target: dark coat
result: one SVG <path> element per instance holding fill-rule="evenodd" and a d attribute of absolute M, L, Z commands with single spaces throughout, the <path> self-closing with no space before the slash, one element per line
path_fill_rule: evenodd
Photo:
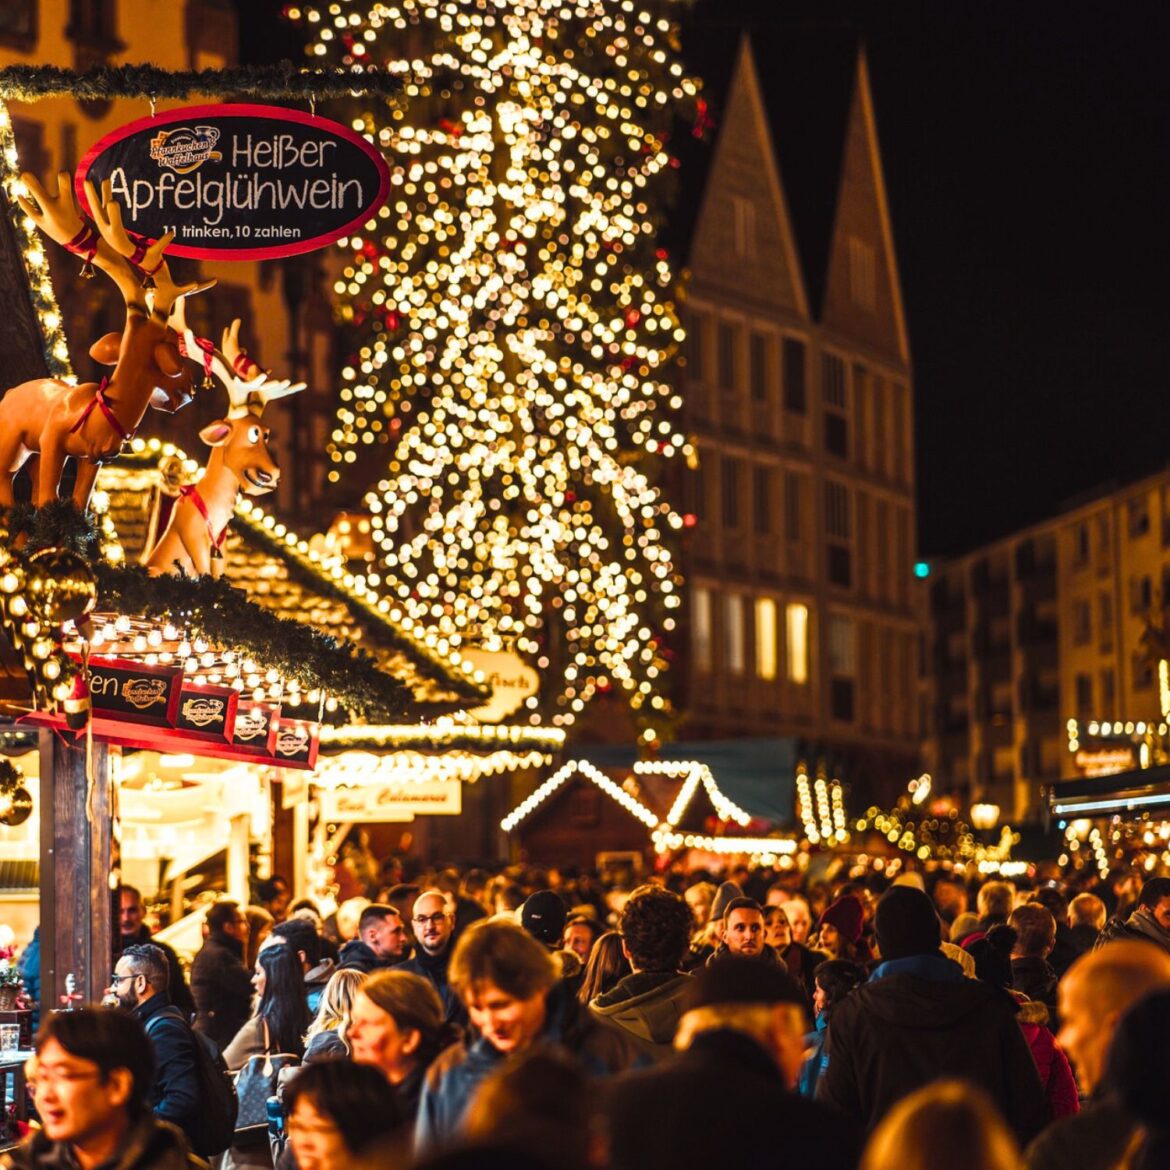
<path fill-rule="evenodd" d="M 685 1008 L 685 999 L 693 981 L 690 975 L 673 972 L 638 972 L 624 977 L 612 989 L 593 1000 L 588 1007 L 599 1018 L 629 1034 L 643 1051 L 656 1060 L 671 1054 L 674 1037 Z"/>
<path fill-rule="evenodd" d="M 191 1028 L 173 1006 L 168 993 L 159 992 L 137 1006 L 134 1012 L 146 1029 L 155 1056 L 155 1072 L 151 1087 L 150 1104 L 155 1116 L 180 1128 L 190 1141 L 196 1139 L 200 1126 L 200 1093 L 198 1055 L 195 1047 L 199 1042 Z"/>
<path fill-rule="evenodd" d="M 306 998 L 310 1019 L 314 1018 L 318 1011 L 325 988 L 337 968 L 335 963 L 332 959 L 324 958 L 306 973 L 304 979 Z"/>
<path fill-rule="evenodd" d="M 182 1134 L 177 1129 L 148 1115 L 133 1126 L 114 1158 L 104 1164 L 104 1170 L 207 1170 L 207 1164 L 190 1152 Z M 50 1141 L 40 1129 L 32 1133 L 21 1145 L 0 1157 L 0 1166 L 14 1170 L 76 1170 L 77 1162 L 67 1143 Z"/>
<path fill-rule="evenodd" d="M 773 1058 L 750 1036 L 728 1029 L 697 1033 L 688 1049 L 653 1068 L 624 1075 L 614 1080 L 609 1098 L 612 1170 L 710 1170 L 731 1165 L 740 1170 L 778 1170 L 789 1167 L 815 1167 L 819 1170 L 846 1170 L 857 1165 L 859 1145 L 856 1127 L 816 1102 L 808 1101 L 787 1090 Z M 743 1141 L 736 1140 L 738 1127 L 745 1126 Z"/>
<path fill-rule="evenodd" d="M 421 1153 L 445 1146 L 457 1136 L 473 1093 L 483 1079 L 503 1062 L 506 1057 L 481 1036 L 474 1043 L 453 1045 L 440 1054 L 427 1071 L 419 1104 L 415 1134 L 416 1151 Z M 646 1063 L 647 1059 L 638 1052 L 632 1041 L 619 1030 L 598 1022 L 585 1007 L 576 1001 L 562 984 L 557 984 L 547 995 L 545 1026 L 537 1042 L 556 1046 L 577 1057 L 589 1076 L 604 1076 Z"/>
<path fill-rule="evenodd" d="M 1040 1134 L 1027 1149 L 1025 1161 L 1028 1170 L 1113 1170 L 1119 1165 L 1123 1153 L 1138 1127 L 1137 1121 L 1113 1098 L 1106 1096 L 1086 1103 L 1080 1112 L 1055 1122 Z"/>
<path fill-rule="evenodd" d="M 1044 958 L 1013 958 L 1011 962 L 1013 990 L 1026 996 L 1030 1000 L 1044 1004 L 1049 1010 L 1051 1019 L 1055 1021 L 1057 973 Z"/>
<path fill-rule="evenodd" d="M 253 989 L 250 976 L 242 961 L 243 947 L 236 939 L 221 933 L 211 933 L 196 956 L 191 970 L 191 987 L 196 1007 L 195 1028 L 211 1038 L 222 1052 L 251 1015 Z"/>
<path fill-rule="evenodd" d="M 1092 948 L 1092 939 L 1096 934 L 1090 930 L 1090 939 L 1086 944 L 1082 944 L 1080 937 L 1074 928 L 1069 927 L 1066 923 L 1058 921 L 1056 925 L 1056 936 L 1054 946 L 1047 960 L 1055 972 L 1058 979 L 1062 977 L 1074 961 L 1083 953 Z"/>
<path fill-rule="evenodd" d="M 335 1029 L 327 1029 L 312 1035 L 306 1047 L 302 1063 L 307 1064 L 335 1059 L 349 1059 L 350 1051 Z"/>
<path fill-rule="evenodd" d="M 828 960 L 828 955 L 823 952 L 811 949 L 803 944 L 794 941 L 781 953 L 781 957 L 793 977 L 798 981 L 805 993 L 811 1006 L 816 989 L 815 978 L 815 970 L 822 963 Z"/>
<path fill-rule="evenodd" d="M 432 984 L 443 1003 L 445 1021 L 467 1028 L 470 1022 L 466 1009 L 461 1000 L 449 983 L 448 970 L 454 944 L 453 939 L 440 955 L 430 955 L 420 945 L 416 950 L 413 957 L 396 965 L 395 970 L 418 975 Z"/>
<path fill-rule="evenodd" d="M 1006 993 L 977 981 L 963 978 L 956 964 L 950 963 L 957 973 L 953 979 L 935 979 L 903 971 L 884 974 L 879 966 L 870 982 L 856 989 L 834 1007 L 827 1038 L 828 1064 L 817 1086 L 817 1099 L 851 1117 L 871 1131 L 897 1101 L 936 1078 L 951 1077 L 969 1080 L 986 1090 L 1022 1143 L 1032 1139 L 1048 1121 L 1048 1112 L 1037 1070 L 1016 1018 L 1016 1004 Z M 948 963 L 939 956 L 933 963 Z"/>
<path fill-rule="evenodd" d="M 195 1014 L 194 1000 L 187 982 L 183 966 L 176 952 L 167 944 L 154 937 L 144 924 L 134 936 L 120 935 L 122 950 L 131 945 L 151 944 L 162 950 L 168 962 L 169 972 L 168 994 L 173 1005 L 189 1023 Z"/>
<path fill-rule="evenodd" d="M 395 960 L 380 959 L 367 944 L 356 938 L 345 943 L 340 949 L 338 969 L 356 969 L 368 975 L 380 970 L 387 969 L 397 964 Z"/>

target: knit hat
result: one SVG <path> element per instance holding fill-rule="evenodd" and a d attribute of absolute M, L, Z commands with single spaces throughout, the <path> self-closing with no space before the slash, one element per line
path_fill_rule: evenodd
<path fill-rule="evenodd" d="M 846 895 L 833 902 L 822 914 L 817 927 L 828 924 L 836 928 L 840 935 L 851 944 L 857 943 L 861 936 L 864 925 L 864 909 L 860 900 L 852 895 Z"/>
<path fill-rule="evenodd" d="M 790 1003 L 805 1007 L 808 1000 L 802 989 L 783 964 L 754 958 L 721 957 L 700 968 L 690 981 L 685 1002 L 687 1010 L 706 1006 L 728 1004 L 765 1004 Z"/>
<path fill-rule="evenodd" d="M 923 892 L 926 890 L 925 880 L 922 874 L 917 871 L 906 871 L 898 875 L 891 884 L 895 886 L 906 886 L 911 888 L 915 888 Z"/>
<path fill-rule="evenodd" d="M 520 910 L 520 923 L 524 930 L 540 942 L 549 947 L 556 947 L 560 945 L 564 931 L 567 914 L 565 903 L 554 891 L 545 889 L 534 893 L 524 902 Z"/>
<path fill-rule="evenodd" d="M 711 905 L 709 916 L 709 921 L 722 920 L 727 905 L 732 899 L 742 897 L 743 892 L 740 886 L 732 881 L 725 881 L 720 885 Z"/>
<path fill-rule="evenodd" d="M 938 953 L 941 940 L 941 924 L 930 898 L 923 892 L 909 886 L 892 886 L 878 901 L 874 924 L 882 960 L 893 960 L 912 956 Z"/>

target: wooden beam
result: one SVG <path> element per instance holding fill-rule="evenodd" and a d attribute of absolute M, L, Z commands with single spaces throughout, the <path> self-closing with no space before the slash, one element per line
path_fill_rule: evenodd
<path fill-rule="evenodd" d="M 110 747 L 94 743 L 92 809 L 87 811 L 86 744 L 73 745 L 54 732 L 42 729 L 40 745 L 41 837 L 41 958 L 42 1002 L 45 1009 L 60 1007 L 68 975 L 74 975 L 76 991 L 83 997 L 78 1003 L 98 1003 L 109 982 L 113 958 L 112 939 L 113 899 L 118 861 L 112 841 L 112 807 L 110 782 Z"/>

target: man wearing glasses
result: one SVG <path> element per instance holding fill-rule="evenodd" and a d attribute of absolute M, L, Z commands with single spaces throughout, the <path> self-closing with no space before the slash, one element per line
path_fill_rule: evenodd
<path fill-rule="evenodd" d="M 446 1021 L 466 1027 L 469 1022 L 466 1009 L 460 998 L 451 987 L 448 978 L 448 968 L 453 947 L 454 916 L 443 893 L 436 889 L 429 889 L 420 894 L 413 904 L 412 926 L 419 945 L 413 957 L 398 965 L 396 969 L 416 974 L 428 980 L 435 988 L 443 1002 Z"/>
<path fill-rule="evenodd" d="M 189 1153 L 181 1132 L 152 1118 L 149 1103 L 153 1063 L 150 1043 L 138 1021 L 118 1010 L 82 1009 L 48 1014 L 36 1040 L 36 1057 L 30 1062 L 29 1081 L 43 1126 L 1 1160 L 0 1164 L 20 1170 L 49 1170 L 66 1167 L 88 1170 L 103 1166 L 129 1170 L 197 1170 L 205 1165 Z"/>
<path fill-rule="evenodd" d="M 109 990 L 122 1008 L 136 1016 L 144 1027 L 154 1053 L 154 1073 L 150 1087 L 150 1103 L 155 1116 L 181 1128 L 191 1143 L 197 1146 L 199 1134 L 200 1093 L 195 1034 L 172 1004 L 168 991 L 169 967 L 165 954 L 155 945 L 147 943 L 127 947 L 118 960 Z"/>

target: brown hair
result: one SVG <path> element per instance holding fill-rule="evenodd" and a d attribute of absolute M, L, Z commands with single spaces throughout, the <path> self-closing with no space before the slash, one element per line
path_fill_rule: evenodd
<path fill-rule="evenodd" d="M 451 958 L 448 977 L 451 986 L 464 1001 L 477 984 L 490 982 L 506 994 L 520 1000 L 527 1000 L 552 988 L 559 979 L 557 967 L 547 950 L 521 927 L 509 922 L 484 920 L 472 924 L 459 939 Z"/>
<path fill-rule="evenodd" d="M 391 969 L 375 972 L 361 986 L 358 993 L 363 995 L 375 1006 L 391 1017 L 400 1030 L 417 1030 L 421 1036 L 418 1053 L 421 1064 L 428 1064 L 451 1039 L 444 1021 L 444 1008 L 438 993 L 428 980 L 413 973 Z"/>
<path fill-rule="evenodd" d="M 1027 903 L 1013 910 L 1009 919 L 1009 925 L 1017 931 L 1016 952 L 1022 956 L 1032 958 L 1044 958 L 1051 951 L 1056 935 L 1056 922 L 1051 912 L 1040 903 Z"/>

